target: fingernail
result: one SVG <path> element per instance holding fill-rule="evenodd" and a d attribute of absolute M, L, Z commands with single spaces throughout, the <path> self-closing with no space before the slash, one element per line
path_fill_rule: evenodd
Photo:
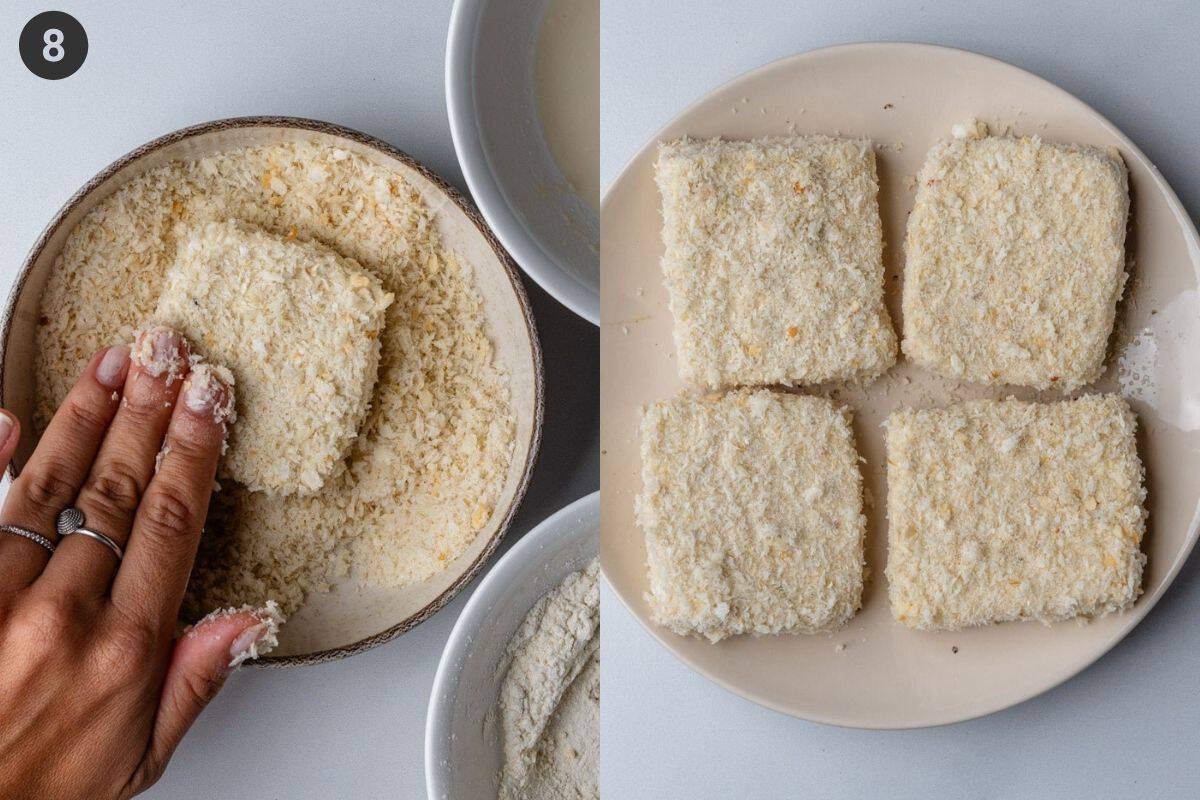
<path fill-rule="evenodd" d="M 95 370 L 96 377 L 99 382 L 110 389 L 118 390 L 122 388 L 125 378 L 126 368 L 130 358 L 130 349 L 125 346 L 109 347 Z"/>
<path fill-rule="evenodd" d="M 250 659 L 255 659 L 272 651 L 278 644 L 278 631 L 286 618 L 276 602 L 269 600 L 262 606 L 256 608 L 246 605 L 214 610 L 185 631 L 184 636 L 193 637 L 211 629 L 217 637 L 224 622 L 235 615 L 249 614 L 248 626 L 235 637 L 228 650 L 229 661 L 222 672 L 227 672 Z"/>
<path fill-rule="evenodd" d="M 7 442 L 12 432 L 14 425 L 12 418 L 6 413 L 0 413 L 0 447 Z"/>
<path fill-rule="evenodd" d="M 246 661 L 256 659 L 261 655 L 265 655 L 277 645 L 277 625 L 271 620 L 264 620 L 243 631 L 232 643 L 229 653 L 230 657 L 229 668 L 235 668 Z"/>
<path fill-rule="evenodd" d="M 183 398 L 188 409 L 197 414 L 210 414 L 215 422 L 222 423 L 228 421 L 232 422 L 236 417 L 233 406 L 233 378 L 227 369 L 203 363 L 194 365 L 183 387 Z"/>
<path fill-rule="evenodd" d="M 135 341 L 132 353 L 133 361 L 145 372 L 155 377 L 166 375 L 168 385 L 183 374 L 188 352 L 187 344 L 183 336 L 177 332 L 164 326 L 155 325 L 139 333 Z"/>

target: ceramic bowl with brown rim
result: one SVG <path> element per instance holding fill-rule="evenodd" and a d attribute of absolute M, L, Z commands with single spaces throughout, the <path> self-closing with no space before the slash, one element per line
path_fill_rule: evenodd
<path fill-rule="evenodd" d="M 486 327 L 498 360 L 508 372 L 516 424 L 513 457 L 492 517 L 464 552 L 441 572 L 417 584 L 399 588 L 368 587 L 348 576 L 327 593 L 313 593 L 282 630 L 278 650 L 258 662 L 269 667 L 315 663 L 351 655 L 395 638 L 434 614 L 478 573 L 507 530 L 526 489 L 540 441 L 543 412 L 542 357 L 529 304 L 513 263 L 474 208 L 453 188 L 400 150 L 363 133 L 328 123 L 300 118 L 259 116 L 219 120 L 182 129 L 149 142 L 117 160 L 84 185 L 58 212 L 34 245 L 13 286 L 0 332 L 0 405 L 16 414 L 25 430 L 33 430 L 36 329 L 42 294 L 55 260 L 70 233 L 89 211 L 129 180 L 172 161 L 196 159 L 229 150 L 297 140 L 313 140 L 366 156 L 394 169 L 401 178 L 417 190 L 434 217 L 445 246 L 472 266 L 486 316 Z M 36 442 L 23 439 L 9 470 L 15 477 L 29 457 Z"/>

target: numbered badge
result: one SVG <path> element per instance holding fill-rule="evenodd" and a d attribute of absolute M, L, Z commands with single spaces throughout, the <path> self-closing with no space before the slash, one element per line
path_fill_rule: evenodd
<path fill-rule="evenodd" d="M 88 49 L 88 39 L 83 27 L 75 18 L 65 12 L 47 11 L 34 16 L 25 26 L 20 34 L 19 47 L 21 59 L 29 70 L 39 77 L 50 80 L 58 80 L 74 74 L 84 62 Z"/>

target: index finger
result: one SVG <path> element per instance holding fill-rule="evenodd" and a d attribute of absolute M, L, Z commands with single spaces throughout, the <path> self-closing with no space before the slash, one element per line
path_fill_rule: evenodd
<path fill-rule="evenodd" d="M 172 415 L 157 469 L 139 506 L 123 561 L 117 573 L 112 590 L 112 603 L 128 616 L 167 631 L 173 630 L 186 587 L 206 516 L 218 462 L 224 446 L 228 426 L 234 419 L 232 378 L 226 370 L 206 364 L 194 365 L 180 392 L 180 400 Z"/>

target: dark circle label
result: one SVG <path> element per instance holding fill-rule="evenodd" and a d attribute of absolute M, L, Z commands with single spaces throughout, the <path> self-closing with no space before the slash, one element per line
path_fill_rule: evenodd
<path fill-rule="evenodd" d="M 75 18 L 65 12 L 47 11 L 34 16 L 24 27 L 20 35 L 19 46 L 21 59 L 29 70 L 39 77 L 50 80 L 58 80 L 74 74 L 84 62 L 88 49 L 88 39 L 83 27 Z"/>

